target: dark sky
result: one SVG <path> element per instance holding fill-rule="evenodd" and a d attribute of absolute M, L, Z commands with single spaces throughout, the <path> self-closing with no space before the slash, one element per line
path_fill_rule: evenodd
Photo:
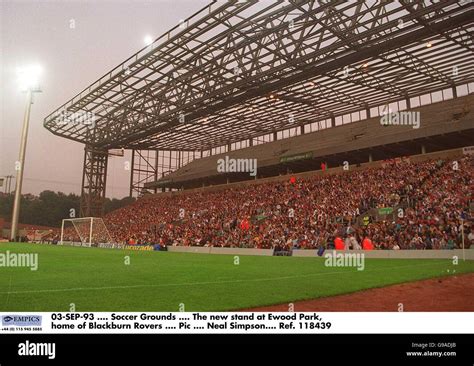
<path fill-rule="evenodd" d="M 83 145 L 72 141 L 55 136 L 43 128 L 42 123 L 46 116 L 83 89 L 143 47 L 146 34 L 156 38 L 207 4 L 209 0 L 102 1 L 10 1 L 0 0 L 0 176 L 15 175 L 14 164 L 18 158 L 20 137 L 25 105 L 25 94 L 18 89 L 17 67 L 38 63 L 42 68 L 41 85 L 43 92 L 36 95 L 31 115 L 26 158 L 23 192 L 37 194 L 46 189 L 58 191 L 79 193 L 82 173 Z M 107 196 L 119 198 L 128 195 L 129 171 L 125 170 L 125 161 L 131 157 L 127 155 L 123 158 L 113 157 L 109 159 L 109 169 L 107 181 Z"/>

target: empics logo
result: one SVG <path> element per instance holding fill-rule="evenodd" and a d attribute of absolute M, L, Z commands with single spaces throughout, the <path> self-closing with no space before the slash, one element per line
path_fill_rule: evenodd
<path fill-rule="evenodd" d="M 245 172 L 249 172 L 251 176 L 255 177 L 257 174 L 257 159 L 253 159 L 243 158 L 239 159 L 229 158 L 229 156 L 225 156 L 225 158 L 217 159 L 217 171 L 220 173 Z"/>
<path fill-rule="evenodd" d="M 3 316 L 2 319 L 2 325 L 7 325 L 11 322 L 12 322 L 14 318 L 11 316 Z"/>
<path fill-rule="evenodd" d="M 18 344 L 18 356 L 46 356 L 50 359 L 55 359 L 55 343 L 30 343 L 27 339 L 26 342 Z"/>
<path fill-rule="evenodd" d="M 5 315 L 3 316 L 2 317 L 2 326 L 41 326 L 42 324 L 42 316 L 38 315 Z"/>

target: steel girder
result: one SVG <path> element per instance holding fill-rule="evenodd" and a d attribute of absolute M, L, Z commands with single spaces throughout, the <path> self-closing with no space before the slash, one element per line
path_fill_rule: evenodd
<path fill-rule="evenodd" d="M 105 197 L 108 159 L 108 155 L 107 151 L 97 149 L 90 146 L 86 146 L 85 149 L 81 195 L 80 208 L 80 217 L 101 217 L 104 213 L 104 203 Z"/>
<path fill-rule="evenodd" d="M 159 38 L 149 47 L 143 49 L 47 117 L 44 122 L 45 127 L 55 134 L 102 149 L 117 148 L 148 149 L 202 150 L 349 113 L 474 81 L 473 49 L 473 3 L 461 0 L 429 1 L 308 1 L 298 0 L 267 2 L 234 0 L 223 3 L 214 2 Z M 95 116 L 94 128 L 78 123 L 64 123 L 61 115 L 86 111 Z"/>
<path fill-rule="evenodd" d="M 161 178 L 185 165 L 195 159 L 197 152 L 195 151 L 149 150 L 133 150 L 132 155 L 129 196 L 137 197 L 147 193 L 157 193 L 157 188 L 149 189 L 145 188 L 146 183 L 154 182 Z"/>
<path fill-rule="evenodd" d="M 133 150 L 132 155 L 129 197 L 133 196 L 137 197 L 144 194 L 144 184 L 151 181 L 155 181 L 159 179 L 158 172 L 158 150 Z M 155 188 L 152 193 L 157 193 Z"/>

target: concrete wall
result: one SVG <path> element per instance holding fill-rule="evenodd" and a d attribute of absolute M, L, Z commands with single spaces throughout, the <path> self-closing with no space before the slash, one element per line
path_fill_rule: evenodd
<path fill-rule="evenodd" d="M 173 246 L 168 247 L 168 251 L 173 252 L 197 253 L 204 254 L 213 254 L 236 255 L 243 255 L 266 256 L 272 256 L 274 250 L 268 249 L 240 248 L 229 248 L 207 247 L 193 247 Z"/>
<path fill-rule="evenodd" d="M 375 250 L 373 251 L 340 251 L 337 253 L 361 253 L 365 254 L 365 258 L 384 259 L 451 259 L 456 255 L 459 259 L 463 258 L 463 250 Z M 298 257 L 316 257 L 317 255 L 316 250 L 293 250 L 293 256 Z M 465 258 L 468 260 L 474 260 L 474 249 L 465 249 Z"/>
<path fill-rule="evenodd" d="M 314 158 L 327 156 L 350 151 L 356 151 L 396 143 L 401 143 L 431 136 L 437 136 L 472 129 L 474 125 L 474 111 L 470 109 L 474 102 L 474 93 L 466 96 L 409 109 L 421 113 L 421 128 L 415 129 L 411 126 L 382 126 L 380 122 L 380 116 L 367 119 L 289 138 L 250 147 L 194 160 L 188 164 L 163 178 L 178 183 L 217 175 L 217 160 L 226 156 L 233 158 L 257 158 L 259 168 L 279 164 L 282 157 L 312 152 Z M 461 116 L 457 120 L 455 116 Z"/>
<path fill-rule="evenodd" d="M 366 258 L 391 259 L 451 259 L 456 255 L 459 259 L 463 258 L 463 250 L 376 250 L 374 251 L 349 251 L 346 253 L 364 253 Z M 174 247 L 168 247 L 168 252 L 180 252 L 189 253 L 210 254 L 243 255 L 266 256 L 272 256 L 274 250 L 268 249 L 238 248 L 197 247 L 189 247 L 178 246 Z M 317 257 L 317 250 L 293 250 L 293 257 Z M 465 258 L 468 260 L 474 260 L 474 249 L 465 249 Z M 344 251 L 340 251 L 337 253 L 344 253 Z"/>

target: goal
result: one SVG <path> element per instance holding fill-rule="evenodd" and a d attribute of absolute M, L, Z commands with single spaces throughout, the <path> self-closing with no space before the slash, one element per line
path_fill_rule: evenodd
<path fill-rule="evenodd" d="M 104 244 L 109 245 L 107 246 L 113 245 L 112 239 L 102 218 L 92 217 L 87 217 L 85 218 L 79 218 L 63 219 L 62 221 L 60 245 L 70 245 L 85 246 L 89 247 L 94 246 L 100 246 Z"/>

